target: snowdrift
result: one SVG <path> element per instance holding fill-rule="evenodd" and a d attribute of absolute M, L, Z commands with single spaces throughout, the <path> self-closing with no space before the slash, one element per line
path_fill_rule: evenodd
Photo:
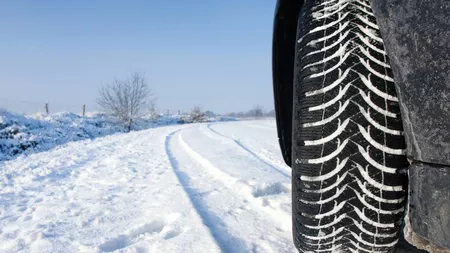
<path fill-rule="evenodd" d="M 37 114 L 35 115 L 21 115 L 8 112 L 4 110 L 0 110 L 0 161 L 9 160 L 21 155 L 26 155 L 37 152 L 45 151 L 68 142 L 95 138 L 113 134 L 125 132 L 125 129 L 114 119 L 104 114 L 98 113 L 91 113 L 88 117 L 84 117 L 71 113 L 65 112 L 46 115 Z M 158 126 L 188 123 L 180 118 L 180 116 L 165 116 L 161 115 L 158 119 L 146 118 L 140 118 L 136 120 L 133 126 L 133 130 L 142 130 Z M 215 121 L 230 120 L 229 118 L 219 119 L 210 119 L 210 121 Z"/>

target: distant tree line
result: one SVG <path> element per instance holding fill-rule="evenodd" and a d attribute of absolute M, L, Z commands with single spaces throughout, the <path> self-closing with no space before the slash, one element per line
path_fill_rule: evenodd
<path fill-rule="evenodd" d="M 192 118 L 200 118 L 204 117 L 209 118 L 218 117 L 222 116 L 236 118 L 258 118 L 271 117 L 275 117 L 275 112 L 272 108 L 272 110 L 265 111 L 263 107 L 259 105 L 256 105 L 250 110 L 243 112 L 234 112 L 222 114 L 217 114 L 212 111 L 209 110 L 203 111 L 201 106 L 198 106 L 194 107 L 188 115 L 191 115 Z"/>
<path fill-rule="evenodd" d="M 275 111 L 273 110 L 265 111 L 263 107 L 259 105 L 257 105 L 250 110 L 245 112 L 233 112 L 225 114 L 225 116 L 237 118 L 256 118 L 271 117 L 275 117 Z"/>

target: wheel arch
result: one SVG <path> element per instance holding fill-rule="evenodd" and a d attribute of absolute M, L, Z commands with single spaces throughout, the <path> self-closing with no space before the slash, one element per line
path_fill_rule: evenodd
<path fill-rule="evenodd" d="M 288 166 L 291 166 L 292 125 L 293 90 L 294 66 L 297 26 L 299 13 L 305 0 L 296 1 L 286 0 L 278 0 L 276 6 L 274 18 L 272 52 L 272 63 L 273 87 L 277 127 L 279 142 L 284 160 Z"/>

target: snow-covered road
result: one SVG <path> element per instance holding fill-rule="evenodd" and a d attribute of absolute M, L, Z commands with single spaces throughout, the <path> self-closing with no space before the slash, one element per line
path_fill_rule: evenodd
<path fill-rule="evenodd" d="M 0 163 L 0 252 L 214 252 L 296 252 L 291 237 L 290 169 L 283 163 L 277 141 L 274 120 L 251 121 L 189 125 L 165 127 L 72 143 L 49 151 Z"/>

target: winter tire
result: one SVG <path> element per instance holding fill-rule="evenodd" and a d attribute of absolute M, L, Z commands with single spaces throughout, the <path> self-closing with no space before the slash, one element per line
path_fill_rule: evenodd
<path fill-rule="evenodd" d="M 406 201 L 407 176 L 404 171 L 408 164 L 405 155 L 405 145 L 399 106 L 388 58 L 369 1 L 365 0 L 312 0 L 305 2 L 301 9 L 298 24 L 294 79 L 293 132 L 292 155 L 293 224 L 295 245 L 300 252 L 392 252 L 398 240 Z"/>

